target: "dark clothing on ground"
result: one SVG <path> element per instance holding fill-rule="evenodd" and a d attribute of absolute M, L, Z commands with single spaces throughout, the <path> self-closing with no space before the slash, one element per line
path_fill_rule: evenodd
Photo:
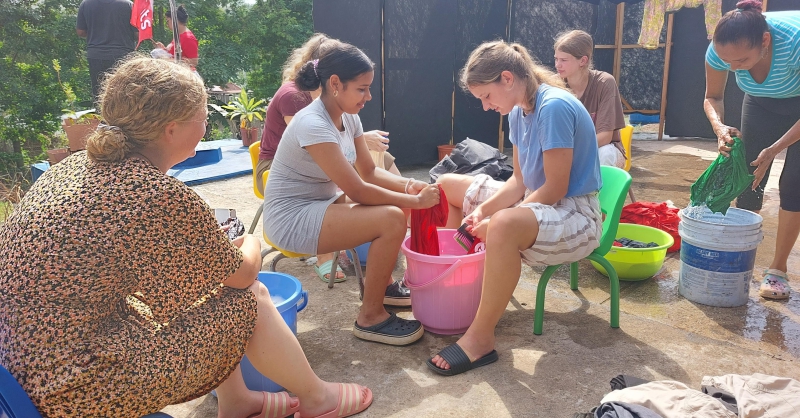
<path fill-rule="evenodd" d="M 742 133 L 746 154 L 746 160 L 750 169 L 751 174 L 757 169 L 749 164 L 756 159 L 761 151 L 770 146 L 788 131 L 800 118 L 800 96 L 782 99 L 774 98 L 756 97 L 745 94 L 742 110 Z M 800 141 L 788 147 L 779 183 L 780 209 L 792 212 L 800 212 L 800 190 L 797 186 L 800 182 Z M 753 191 L 749 188 L 738 197 L 736 206 L 740 208 L 755 211 L 762 209 L 764 188 L 769 178 L 770 169 L 768 169 L 757 190 Z"/>

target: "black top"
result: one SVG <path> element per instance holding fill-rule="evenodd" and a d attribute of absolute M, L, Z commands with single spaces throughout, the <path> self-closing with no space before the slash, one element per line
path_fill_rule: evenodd
<path fill-rule="evenodd" d="M 135 50 L 139 30 L 130 24 L 133 3 L 128 0 L 83 0 L 79 6 L 76 29 L 87 31 L 87 58 L 93 59 L 116 60 Z"/>

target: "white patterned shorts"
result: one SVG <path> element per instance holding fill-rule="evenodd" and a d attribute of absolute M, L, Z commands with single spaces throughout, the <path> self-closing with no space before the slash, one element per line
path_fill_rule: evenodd
<path fill-rule="evenodd" d="M 539 203 L 522 204 L 522 199 L 512 207 L 526 207 L 533 211 L 539 223 L 539 231 L 534 246 L 521 252 L 523 261 L 530 265 L 556 265 L 578 261 L 586 257 L 599 246 L 599 240 L 602 233 L 602 215 L 596 192 L 585 195 L 563 198 L 552 206 Z M 477 175 L 466 192 L 463 204 L 463 213 L 465 217 L 469 214 L 480 204 L 496 193 L 504 183 L 493 179 L 486 174 Z M 528 189 L 526 196 L 531 193 Z"/>

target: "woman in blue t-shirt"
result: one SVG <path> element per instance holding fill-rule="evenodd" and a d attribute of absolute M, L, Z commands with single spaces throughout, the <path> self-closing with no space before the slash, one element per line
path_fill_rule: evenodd
<path fill-rule="evenodd" d="M 450 204 L 447 227 L 455 228 L 465 221 L 470 232 L 486 243 L 485 280 L 476 318 L 463 337 L 428 361 L 428 367 L 442 375 L 453 375 L 496 361 L 494 329 L 505 310 L 520 277 L 521 262 L 552 265 L 577 261 L 587 256 L 597 247 L 602 230 L 602 219 L 597 193 L 601 186 L 597 141 L 592 119 L 580 101 L 566 89 L 563 81 L 555 74 L 535 64 L 525 48 L 519 44 L 496 41 L 483 44 L 473 51 L 461 73 L 461 86 L 481 101 L 485 110 L 493 110 L 508 116 L 514 163 L 514 174 L 507 182 L 498 182 L 485 175 L 473 177 L 453 174 L 444 175 L 439 179 Z"/>
<path fill-rule="evenodd" d="M 762 297 L 772 299 L 786 299 L 791 295 L 787 277 L 787 264 L 789 255 L 800 233 L 800 157 L 800 145 L 795 144 L 800 138 L 800 11 L 762 13 L 760 0 L 745 0 L 738 3 L 736 9 L 726 14 L 717 24 L 712 42 L 706 52 L 706 91 L 704 109 L 718 139 L 720 152 L 727 156 L 733 136 L 739 136 L 744 141 L 747 161 L 751 161 L 751 171 L 756 176 L 751 188 L 737 198 L 736 207 L 758 212 L 762 208 L 764 190 L 773 160 L 781 151 L 787 149 L 784 167 L 779 180 L 780 207 L 776 241 L 773 261 L 765 273 L 759 292 Z M 729 70 L 735 72 L 737 84 L 745 94 L 742 109 L 741 131 L 724 123 L 724 93 Z"/>

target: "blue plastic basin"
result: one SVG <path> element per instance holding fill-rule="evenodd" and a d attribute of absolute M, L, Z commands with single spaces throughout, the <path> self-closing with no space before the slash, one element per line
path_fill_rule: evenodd
<path fill-rule="evenodd" d="M 297 313 L 301 311 L 308 305 L 308 292 L 302 289 L 302 285 L 298 279 L 287 274 L 274 272 L 260 272 L 258 278 L 268 289 L 274 304 L 282 317 L 293 333 L 297 334 Z M 241 368 L 244 380 L 248 389 L 255 391 L 278 392 L 285 389 L 261 374 L 255 368 L 245 355 L 241 362 Z"/>
<path fill-rule="evenodd" d="M 357 254 L 361 265 L 366 267 L 367 262 L 367 258 L 369 247 L 370 249 L 371 241 L 366 243 L 359 246 L 355 247 L 355 251 Z M 353 259 L 350 249 L 346 251 L 346 252 L 349 259 L 352 261 Z"/>

